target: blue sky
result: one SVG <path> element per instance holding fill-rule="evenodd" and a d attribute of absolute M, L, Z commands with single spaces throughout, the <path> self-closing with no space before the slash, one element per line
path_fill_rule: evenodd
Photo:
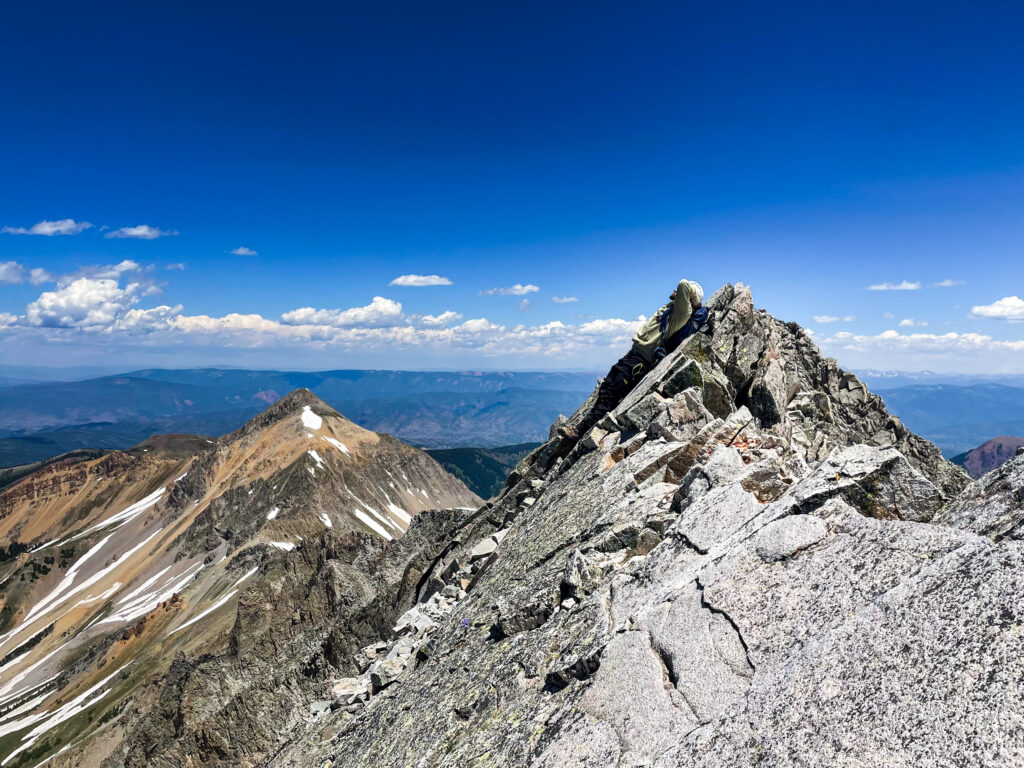
<path fill-rule="evenodd" d="M 1023 9 L 1013 3 L 705 4 L 518 3 L 220 4 L 179 3 L 150 11 L 135 3 L 22 4 L 4 9 L 0 35 L 2 117 L 0 132 L 0 365 L 42 365 L 450 368 L 603 368 L 625 350 L 636 319 L 655 310 L 681 276 L 701 281 L 709 293 L 725 282 L 748 282 L 758 305 L 811 329 L 826 351 L 848 367 L 1024 372 L 1024 98 Z M 436 276 L 451 284 L 414 287 L 391 283 L 405 275 Z"/>

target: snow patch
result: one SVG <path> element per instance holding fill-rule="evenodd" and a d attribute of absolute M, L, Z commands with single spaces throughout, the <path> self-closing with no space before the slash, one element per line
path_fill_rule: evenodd
<path fill-rule="evenodd" d="M 68 541 L 74 541 L 94 531 L 119 523 L 118 529 L 156 504 L 165 493 L 166 488 L 161 487 L 148 496 L 107 519 L 81 532 Z"/>
<path fill-rule="evenodd" d="M 271 541 L 267 543 L 271 546 L 283 551 L 291 551 L 295 549 L 295 545 L 290 542 L 285 542 Z"/>
<path fill-rule="evenodd" d="M 388 508 L 391 513 L 408 526 L 411 522 L 411 517 L 406 510 L 389 501 Z"/>
<path fill-rule="evenodd" d="M 302 422 L 307 429 L 318 430 L 322 427 L 322 418 L 311 410 L 311 406 L 307 405 L 303 407 L 301 416 Z"/>
<path fill-rule="evenodd" d="M 325 526 L 325 527 L 329 529 L 333 528 L 333 523 L 330 517 L 325 513 L 319 513 L 318 516 L 321 521 Z"/>
<path fill-rule="evenodd" d="M 266 520 L 269 521 L 275 519 L 278 515 L 280 511 L 280 507 L 274 507 L 268 512 L 266 516 Z"/>
<path fill-rule="evenodd" d="M 390 542 L 394 538 L 386 529 L 359 509 L 355 509 L 354 514 L 355 516 L 372 530 Z"/>
<path fill-rule="evenodd" d="M 342 452 L 347 455 L 351 455 L 349 450 L 345 444 L 332 437 L 328 436 L 323 436 L 323 439 L 335 447 Z"/>

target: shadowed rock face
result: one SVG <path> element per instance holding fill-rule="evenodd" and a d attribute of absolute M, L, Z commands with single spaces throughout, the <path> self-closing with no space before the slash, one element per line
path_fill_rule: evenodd
<path fill-rule="evenodd" d="M 110 753 L 104 767 L 127 766 L 344 766 L 694 766 L 1012 766 L 1024 762 L 1024 643 L 1019 614 L 1024 592 L 1020 531 L 1024 512 L 1024 457 L 973 485 L 931 445 L 908 432 L 858 380 L 823 358 L 800 330 L 754 309 L 748 289 L 729 285 L 711 297 L 712 327 L 668 358 L 567 456 L 556 459 L 555 440 L 538 448 L 514 470 L 503 493 L 474 512 L 420 515 L 403 538 L 375 552 L 308 545 L 301 556 L 277 561 L 241 596 L 227 654 L 205 657 L 192 648 L 142 700 L 149 715 L 121 714 L 126 741 Z"/>

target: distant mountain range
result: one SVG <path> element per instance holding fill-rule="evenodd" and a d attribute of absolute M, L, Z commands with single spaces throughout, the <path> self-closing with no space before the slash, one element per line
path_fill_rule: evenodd
<path fill-rule="evenodd" d="M 1024 388 L 992 383 L 981 383 L 966 386 L 943 384 L 922 384 L 879 391 L 888 408 L 912 430 L 937 444 L 946 456 L 954 456 L 969 450 L 998 435 L 1024 434 Z"/>
<path fill-rule="evenodd" d="M 1024 374 L 953 374 L 924 371 L 913 372 L 870 369 L 862 369 L 853 371 L 874 392 L 909 386 L 943 384 L 963 386 L 992 383 L 1024 387 Z"/>
<path fill-rule="evenodd" d="M 592 388 L 597 377 L 591 373 L 514 372 L 424 372 L 345 370 L 314 372 L 253 371 L 229 369 L 148 370 L 71 382 L 61 381 L 10 384 L 0 380 L 0 466 L 22 465 L 81 448 L 125 449 L 159 433 L 223 434 L 235 429 L 289 391 L 306 387 L 359 425 L 427 448 L 480 447 L 490 448 L 545 439 L 549 424 L 561 413 L 571 413 Z"/>
<path fill-rule="evenodd" d="M 301 387 L 308 388 L 359 425 L 429 449 L 492 448 L 544 440 L 549 424 L 561 413 L 571 413 L 594 386 L 597 374 L 569 372 L 423 372 L 364 370 L 300 372 L 229 369 L 141 370 L 121 375 L 74 381 L 25 382 L 17 377 L 46 372 L 0 367 L 0 392 L 0 466 L 22 465 L 78 449 L 126 449 L 156 434 L 173 432 L 218 435 L 233 430 L 285 393 Z M 866 370 L 857 373 L 911 429 L 937 444 L 947 457 L 967 452 L 997 435 L 1024 434 L 1024 376 L 979 376 Z M 494 458 L 473 458 L 478 470 Z M 481 476 L 477 493 L 490 482 Z"/>

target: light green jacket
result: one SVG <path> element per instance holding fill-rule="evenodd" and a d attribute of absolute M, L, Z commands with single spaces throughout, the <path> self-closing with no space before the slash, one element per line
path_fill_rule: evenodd
<path fill-rule="evenodd" d="M 669 339 L 688 322 L 695 308 L 694 304 L 700 305 L 701 298 L 695 302 L 695 292 L 690 282 L 684 279 L 679 282 L 675 300 L 665 305 L 642 326 L 633 337 L 633 346 L 649 363 L 653 362 L 654 352 L 663 343 L 663 339 Z M 664 335 L 661 331 L 660 322 L 663 313 L 671 311 Z"/>

